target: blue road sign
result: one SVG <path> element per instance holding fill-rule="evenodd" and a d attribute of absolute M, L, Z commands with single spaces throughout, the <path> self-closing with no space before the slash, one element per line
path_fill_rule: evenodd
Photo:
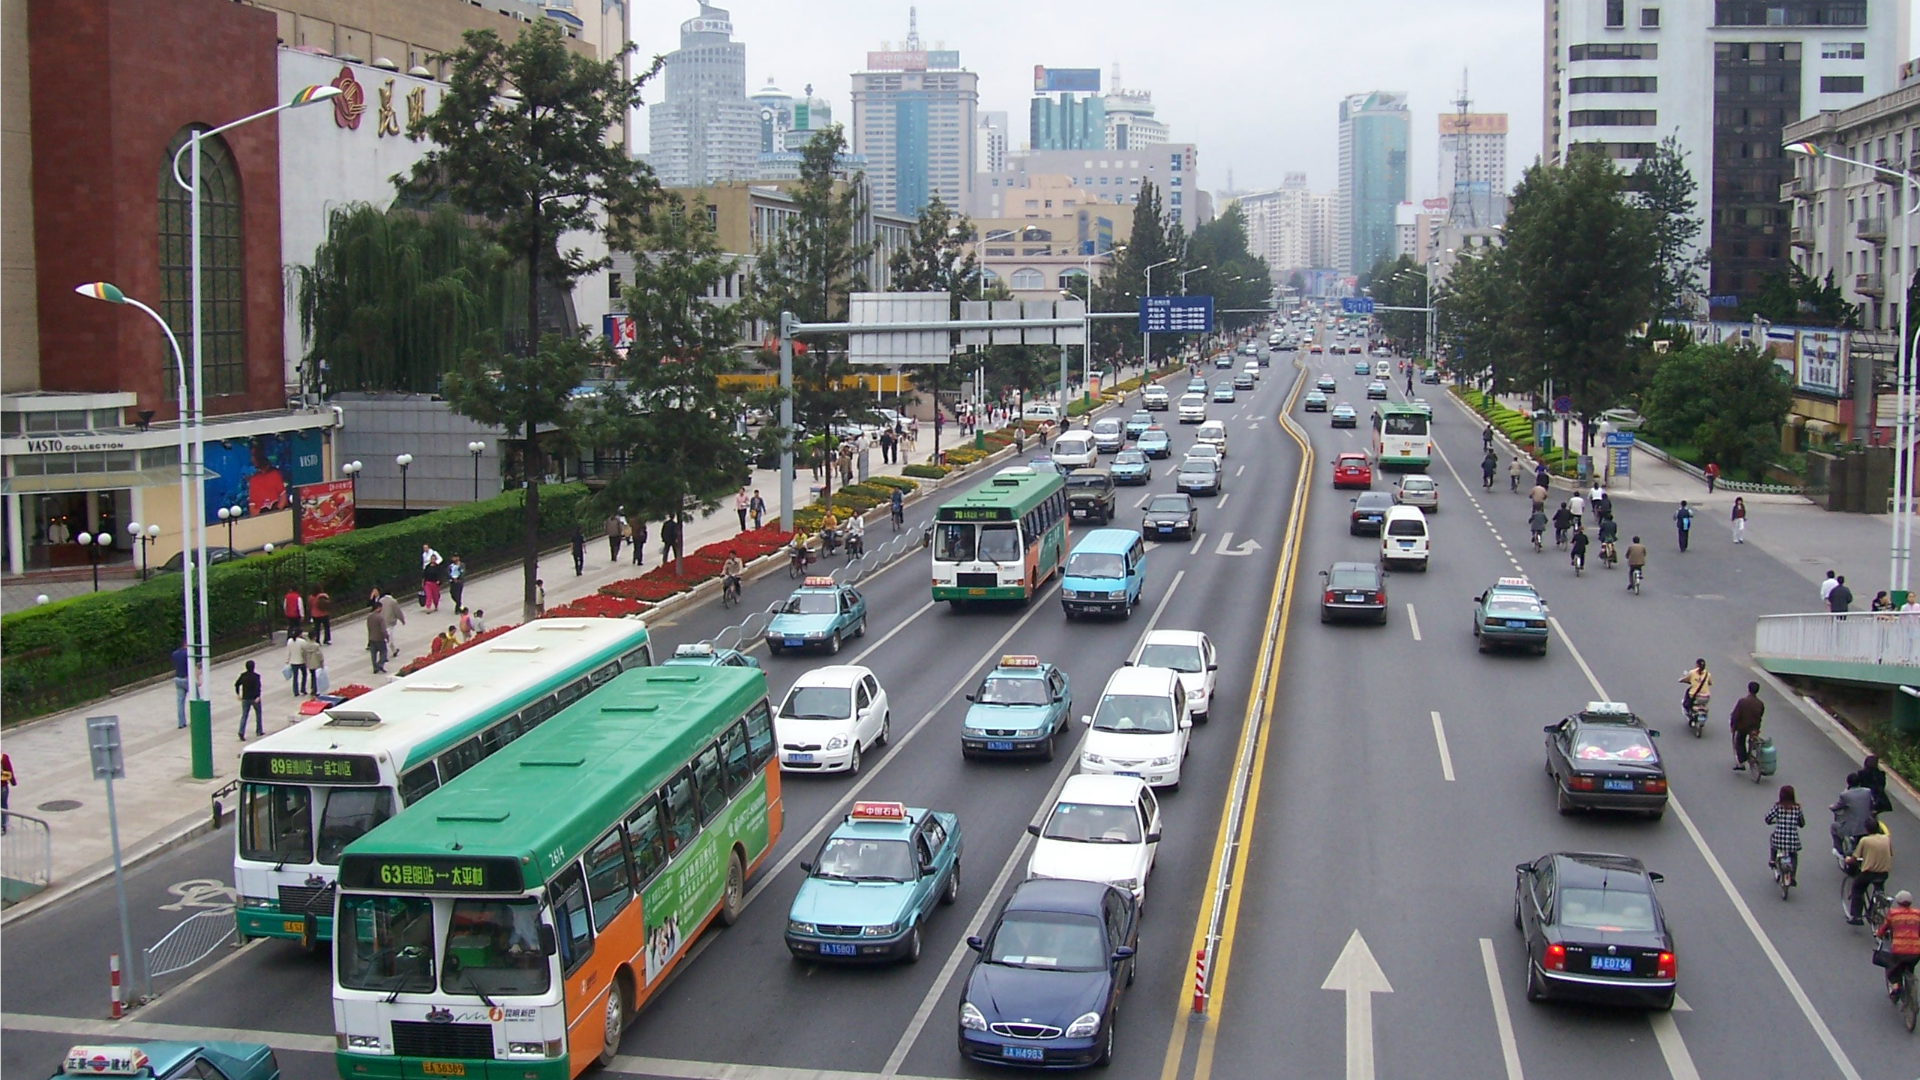
<path fill-rule="evenodd" d="M 1342 299 L 1342 309 L 1345 314 L 1364 314 L 1371 315 L 1374 311 L 1374 301 L 1369 298 L 1357 298 L 1350 297 Z"/>
<path fill-rule="evenodd" d="M 1612 473 L 1616 476 L 1625 476 L 1631 474 L 1631 460 L 1635 437 L 1633 432 L 1612 431 L 1606 434 L 1605 443 L 1612 457 Z"/>
<path fill-rule="evenodd" d="M 1555 398 L 1553 402 L 1553 411 L 1558 414 L 1564 415 L 1571 412 L 1571 401 L 1569 396 L 1561 395 Z"/>
<path fill-rule="evenodd" d="M 1139 298 L 1139 333 L 1208 333 L 1214 329 L 1213 296 L 1144 296 Z"/>

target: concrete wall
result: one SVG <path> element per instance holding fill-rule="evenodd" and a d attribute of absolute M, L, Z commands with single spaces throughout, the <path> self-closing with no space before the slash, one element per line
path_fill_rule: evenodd
<path fill-rule="evenodd" d="M 475 464 L 466 444 L 478 440 L 488 445 L 480 460 L 479 497 L 487 499 L 502 492 L 500 431 L 455 414 L 446 401 L 428 395 L 347 393 L 331 399 L 345 410 L 345 428 L 335 434 L 333 477 L 340 476 L 339 465 L 359 459 L 364 467 L 356 488 L 359 507 L 398 508 L 402 505 L 401 471 L 393 459 L 402 452 L 414 455 L 406 477 L 406 504 L 410 509 L 435 508 L 473 501 Z"/>
<path fill-rule="evenodd" d="M 32 185 L 31 110 L 27 4 L 22 0 L 8 0 L 0 6 L 0 261 L 0 390 L 15 392 L 39 389 L 37 297 L 36 293 Z"/>

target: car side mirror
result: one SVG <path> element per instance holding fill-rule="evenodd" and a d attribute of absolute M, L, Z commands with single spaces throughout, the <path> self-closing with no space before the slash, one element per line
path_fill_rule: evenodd
<path fill-rule="evenodd" d="M 1328 578 L 1330 573 L 1326 570 L 1322 570 L 1317 573 L 1323 578 Z"/>
<path fill-rule="evenodd" d="M 965 700 L 972 702 L 976 701 L 976 695 L 970 691 L 969 693 L 965 694 Z"/>
<path fill-rule="evenodd" d="M 811 861 L 803 861 L 798 864 L 802 869 L 804 871 L 810 873 L 814 870 L 815 864 Z"/>
<path fill-rule="evenodd" d="M 966 939 L 966 943 L 969 948 L 977 952 L 984 950 L 984 938 L 977 936 L 970 936 Z"/>
<path fill-rule="evenodd" d="M 1145 843 L 1159 843 L 1162 837 L 1162 833 L 1158 831 L 1153 831 L 1146 834 Z"/>
<path fill-rule="evenodd" d="M 1530 873 L 1531 869 L 1531 864 L 1527 863 L 1520 863 L 1515 865 L 1515 869 L 1517 873 L 1524 874 Z"/>
<path fill-rule="evenodd" d="M 553 927 L 549 925 L 541 925 L 538 930 L 539 944 L 543 955 L 550 956 L 556 955 L 558 951 L 557 935 Z"/>
<path fill-rule="evenodd" d="M 1122 945 L 1115 948 L 1112 953 L 1112 960 L 1115 962 L 1121 962 L 1135 955 L 1135 947 Z"/>
<path fill-rule="evenodd" d="M 1122 661 L 1122 666 L 1134 666 L 1135 662 L 1131 657 Z"/>
<path fill-rule="evenodd" d="M 1092 716 L 1083 714 L 1080 719 L 1081 723 L 1086 726 L 1090 726 L 1092 722 L 1093 718 Z"/>
<path fill-rule="evenodd" d="M 1179 727 L 1183 729 L 1190 729 L 1193 725 L 1193 721 L 1191 715 L 1183 715 L 1179 722 Z"/>
<path fill-rule="evenodd" d="M 1041 826 L 1037 823 L 1029 823 L 1025 830 L 1031 835 L 1038 837 L 1041 833 Z"/>
<path fill-rule="evenodd" d="M 1648 872 L 1648 879 L 1654 883 L 1658 884 L 1664 882 L 1664 875 L 1657 872 Z"/>
<path fill-rule="evenodd" d="M 935 865 L 931 860 L 923 858 L 919 863 L 919 872 L 921 876 L 926 876 L 934 873 Z"/>
<path fill-rule="evenodd" d="M 1546 725 L 1543 727 L 1543 731 L 1550 734 L 1555 733 L 1559 730 L 1559 725 Z"/>
<path fill-rule="evenodd" d="M 1648 735 L 1653 738 L 1657 738 L 1660 737 L 1661 732 L 1657 729 L 1648 729 Z"/>

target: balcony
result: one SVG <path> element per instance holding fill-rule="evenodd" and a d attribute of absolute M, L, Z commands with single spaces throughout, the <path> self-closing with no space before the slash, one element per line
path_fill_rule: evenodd
<path fill-rule="evenodd" d="M 1796 176 L 1780 185 L 1780 201 L 1786 201 L 1792 199 L 1810 199 L 1812 194 L 1810 186 L 1804 178 Z"/>
<path fill-rule="evenodd" d="M 1885 282 L 1884 275 L 1880 273 L 1857 273 L 1854 279 L 1854 291 L 1861 294 L 1879 297 L 1884 296 L 1885 290 Z"/>
<path fill-rule="evenodd" d="M 1867 217 L 1856 220 L 1856 238 L 1879 245 L 1885 243 L 1888 235 L 1888 225 L 1886 217 Z"/>
<path fill-rule="evenodd" d="M 1790 245 L 1796 248 L 1811 250 L 1814 245 L 1812 230 L 1801 226 L 1793 226 L 1790 231 Z"/>

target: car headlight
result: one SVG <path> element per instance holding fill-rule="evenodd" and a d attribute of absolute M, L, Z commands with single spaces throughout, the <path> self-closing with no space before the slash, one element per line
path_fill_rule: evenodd
<path fill-rule="evenodd" d="M 898 924 L 886 924 L 882 925 L 870 925 L 862 927 L 862 936 L 878 938 L 891 936 L 898 932 Z"/>
<path fill-rule="evenodd" d="M 1074 590 L 1062 587 L 1061 594 L 1064 599 L 1071 599 L 1076 598 L 1079 594 Z"/>
<path fill-rule="evenodd" d="M 819 640 L 823 639 L 827 636 L 825 632 L 811 632 L 806 635 L 807 639 L 812 640 Z"/>
<path fill-rule="evenodd" d="M 1138 878 L 1132 877 L 1112 881 L 1110 884 L 1117 888 L 1130 891 L 1138 889 L 1140 882 Z"/>
<path fill-rule="evenodd" d="M 1123 590 L 1119 591 L 1110 591 L 1106 594 L 1106 598 L 1109 599 L 1116 600 L 1124 598 L 1125 594 Z"/>
<path fill-rule="evenodd" d="M 1067 1028 L 1064 1034 L 1069 1038 L 1090 1038 L 1098 1032 L 1101 1021 L 1100 1015 L 1095 1012 L 1089 1012 L 1077 1018 Z"/>
<path fill-rule="evenodd" d="M 1083 753 L 1082 761 L 1087 764 L 1096 765 L 1105 765 L 1104 758 L 1097 754 L 1089 752 Z"/>
<path fill-rule="evenodd" d="M 829 739 L 825 746 L 826 750 L 836 750 L 845 748 L 848 744 L 848 740 L 846 736 L 842 735 L 836 735 Z"/>
<path fill-rule="evenodd" d="M 789 933 L 801 935 L 814 935 L 817 931 L 815 924 L 800 921 L 790 920 L 787 928 Z"/>
<path fill-rule="evenodd" d="M 962 1030 L 987 1031 L 988 1026 L 982 1013 L 970 1002 L 963 1002 L 960 1008 L 959 1020 Z"/>
<path fill-rule="evenodd" d="M 1025 738 L 1036 738 L 1044 736 L 1049 732 L 1050 728 L 1045 726 L 1028 729 L 1024 729 L 1019 732 L 1019 736 Z"/>
<path fill-rule="evenodd" d="M 1169 767 L 1176 763 L 1177 757 L 1172 755 L 1157 757 L 1149 761 L 1149 765 L 1156 768 Z"/>
<path fill-rule="evenodd" d="M 373 1050 L 381 1049 L 381 1038 L 376 1035 L 354 1035 L 348 1034 L 347 1039 L 348 1049 Z"/>

